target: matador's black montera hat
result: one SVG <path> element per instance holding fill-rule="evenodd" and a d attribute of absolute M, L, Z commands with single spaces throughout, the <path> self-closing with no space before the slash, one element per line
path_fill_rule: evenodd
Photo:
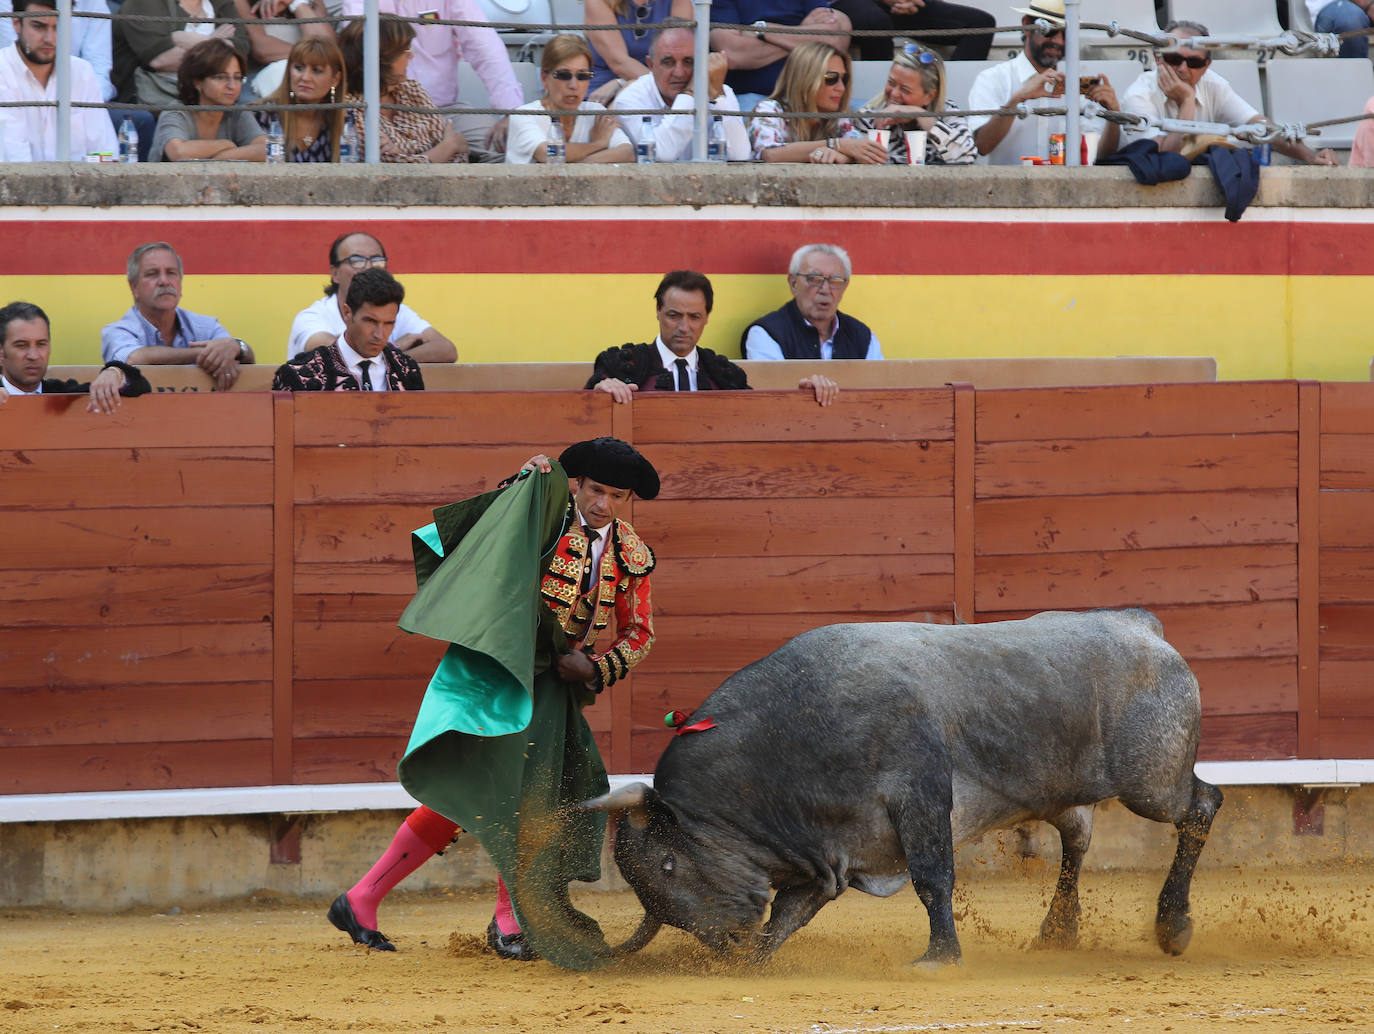
<path fill-rule="evenodd" d="M 632 445 L 614 437 L 601 437 L 572 444 L 560 455 L 559 460 L 569 477 L 589 477 L 596 481 L 613 487 L 633 490 L 642 499 L 653 499 L 660 491 L 659 477 L 653 465 Z"/>

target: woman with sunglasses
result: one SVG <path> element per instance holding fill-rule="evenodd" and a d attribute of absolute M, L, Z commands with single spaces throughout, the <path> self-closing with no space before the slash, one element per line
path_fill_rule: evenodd
<path fill-rule="evenodd" d="M 758 103 L 749 127 L 753 158 L 767 162 L 807 162 L 821 164 L 865 163 L 884 164 L 888 156 L 882 147 L 859 132 L 850 118 L 839 113 L 849 111 L 851 70 L 849 55 L 824 42 L 805 42 L 792 49 L 770 96 Z M 817 117 L 785 118 L 787 112 L 818 112 Z"/>
<path fill-rule="evenodd" d="M 605 25 L 607 29 L 587 30 L 586 37 L 593 50 L 592 78 L 588 87 L 591 100 L 607 104 L 624 85 L 648 73 L 646 60 L 654 30 L 642 27 L 663 22 L 670 18 L 689 20 L 693 18 L 692 0 L 585 0 L 584 22 L 589 25 Z"/>
<path fill-rule="evenodd" d="M 546 147 L 554 117 L 559 119 L 565 146 L 565 162 L 634 162 L 633 146 L 613 115 L 601 105 L 585 99 L 591 79 L 592 51 L 584 37 L 563 33 L 546 44 L 541 59 L 542 98 L 523 105 L 511 118 L 505 162 L 519 164 L 546 161 Z"/>
<path fill-rule="evenodd" d="M 861 109 L 869 117 L 856 120 L 856 128 L 866 133 L 869 129 L 889 129 L 888 163 L 908 164 L 906 131 L 926 132 L 925 164 L 961 165 L 974 163 L 977 153 L 966 120 L 951 113 L 957 108 L 947 98 L 944 64 L 937 54 L 910 41 L 895 53 L 884 91 Z"/>
<path fill-rule="evenodd" d="M 306 36 L 293 45 L 287 58 L 285 75 L 275 92 L 265 99 L 256 117 L 263 130 L 267 129 L 274 114 L 279 118 L 284 133 L 286 161 L 302 163 L 337 162 L 339 142 L 345 118 L 343 108 L 330 111 L 301 110 L 299 106 L 336 102 L 346 82 L 343 58 L 332 38 Z"/>
<path fill-rule="evenodd" d="M 469 145 L 445 117 L 436 113 L 426 114 L 384 109 L 379 112 L 379 141 L 381 162 L 394 163 L 436 163 L 467 162 Z M 407 76 L 415 33 L 412 25 L 391 14 L 381 14 L 378 25 L 381 103 L 410 108 L 435 108 L 434 102 L 421 84 Z M 348 94 L 344 101 L 355 106 L 353 113 L 359 141 L 365 137 L 365 121 L 363 89 L 363 18 L 349 20 L 338 37 L 347 77 Z"/>
<path fill-rule="evenodd" d="M 238 102 L 244 81 L 245 61 L 241 53 L 224 39 L 213 37 L 190 47 L 178 68 L 177 88 L 180 105 L 165 109 L 159 117 L 149 155 L 150 162 L 214 159 L 263 162 L 266 156 L 266 138 L 251 112 L 245 109 L 226 111 L 190 110 L 199 106 L 233 107 Z"/>

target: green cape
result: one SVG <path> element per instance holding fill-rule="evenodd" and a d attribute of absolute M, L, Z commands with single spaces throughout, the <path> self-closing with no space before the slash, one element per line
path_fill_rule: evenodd
<path fill-rule="evenodd" d="M 547 558 L 561 536 L 568 511 L 567 476 L 556 463 L 551 475 L 524 474 L 508 487 L 434 510 L 435 523 L 412 534 L 419 589 L 399 621 L 401 629 L 451 643 L 428 685 L 398 776 L 408 794 L 476 835 L 507 884 L 527 939 L 546 958 L 564 968 L 593 969 L 605 964 L 608 946 L 597 923 L 570 905 L 568 881 L 599 879 L 605 815 L 577 813 L 571 805 L 608 791 L 606 770 L 580 708 L 592 698 L 581 685 L 564 684 L 551 665 L 555 654 L 570 649 L 559 624 L 539 595 Z"/>

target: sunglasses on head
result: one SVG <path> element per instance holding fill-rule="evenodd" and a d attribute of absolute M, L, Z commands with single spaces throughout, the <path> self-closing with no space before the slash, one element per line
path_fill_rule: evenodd
<path fill-rule="evenodd" d="M 651 8 L 647 5 L 641 4 L 634 7 L 634 14 L 636 27 L 650 18 L 651 12 Z M 633 38 L 637 40 L 644 38 L 648 33 L 649 29 L 637 27 L 632 30 Z"/>
<path fill-rule="evenodd" d="M 553 70 L 549 73 L 550 77 L 562 82 L 567 82 L 576 79 L 580 82 L 589 82 L 593 77 L 593 73 L 589 70 L 581 70 L 574 72 L 568 69 L 561 68 Z"/>
<path fill-rule="evenodd" d="M 850 75 L 847 73 L 843 73 L 831 71 L 826 71 L 823 75 L 822 81 L 825 86 L 833 86 L 840 82 L 847 87 L 850 82 Z"/>
<path fill-rule="evenodd" d="M 918 44 L 907 42 L 902 48 L 904 54 L 911 57 L 919 63 L 924 65 L 933 63 L 936 59 L 936 55 Z"/>
<path fill-rule="evenodd" d="M 1161 55 L 1162 59 L 1171 66 L 1179 67 L 1185 64 L 1191 69 L 1195 70 L 1204 68 L 1211 58 L 1204 56 L 1192 56 L 1186 57 L 1180 53 L 1166 52 Z"/>

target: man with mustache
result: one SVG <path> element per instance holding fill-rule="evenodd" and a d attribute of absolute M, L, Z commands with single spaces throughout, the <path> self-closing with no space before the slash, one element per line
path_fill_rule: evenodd
<path fill-rule="evenodd" d="M 102 356 L 106 362 L 118 361 L 136 365 L 198 365 L 214 379 L 216 390 L 228 390 L 238 378 L 240 365 L 256 362 L 251 347 L 241 339 L 230 335 L 214 317 L 197 314 L 179 307 L 182 290 L 182 262 L 173 248 L 166 242 L 150 242 L 133 249 L 127 264 L 127 277 L 135 304 L 118 320 L 104 327 L 101 334 Z"/>

